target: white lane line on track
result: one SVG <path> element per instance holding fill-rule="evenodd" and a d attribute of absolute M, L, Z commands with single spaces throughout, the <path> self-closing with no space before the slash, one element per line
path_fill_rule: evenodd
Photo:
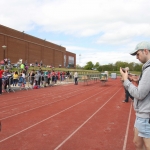
<path fill-rule="evenodd" d="M 29 103 L 34 101 L 38 99 L 36 98 L 40 98 L 38 97 L 42 98 L 43 95 L 39 96 L 34 98 L 35 100 L 32 100 L 19 103 L 12 105 L 1 107 L 0 110 L 3 109 L 8 108 L 14 106 L 20 105 L 25 103 L 26 105 L 28 101 L 28 103 Z M 49 95 L 43 98 L 49 98 L 56 95 L 54 95 L 53 93 L 53 95 Z M 83 89 L 79 90 L 77 90 L 72 92 L 72 91 L 70 92 L 73 93 L 80 91 L 83 91 L 81 90 L 86 91 Z M 63 97 L 65 95 L 69 95 L 70 93 L 68 94 L 64 94 Z M 61 92 L 64 93 L 64 91 Z M 60 92 L 59 94 L 61 94 Z M 47 94 L 46 93 L 46 95 L 47 95 Z M 32 95 L 32 97 L 33 97 L 33 96 Z M 56 96 L 56 98 L 57 98 L 57 97 Z"/>
<path fill-rule="evenodd" d="M 17 99 L 18 100 L 22 98 L 22 99 L 26 98 L 25 99 L 28 97 L 29 98 L 34 96 L 32 95 L 28 95 L 27 97 L 27 95 L 23 97 L 22 97 L 19 95 L 18 97 L 10 99 L 10 98 L 7 100 L 1 101 L 1 103 L 4 102 L 4 103 L 11 100 L 12 102 L 12 100 L 16 100 Z M 45 93 L 43 93 L 42 96 L 44 95 L 48 95 Z M 73 90 L 75 88 L 69 88 L 69 89 Z M 58 92 L 62 91 L 63 93 L 64 91 L 64 90 L 61 90 L 59 91 Z M 40 90 L 44 91 L 42 90 L 45 90 L 41 88 Z M 46 89 L 50 89 L 52 88 L 48 88 Z M 52 92 L 52 94 L 53 94 L 53 93 Z M 40 95 L 39 94 L 39 96 L 40 96 Z M 37 95 L 37 97 L 38 97 L 38 96 Z"/>
<path fill-rule="evenodd" d="M 91 98 L 97 95 L 102 92 L 103 91 L 96 93 L 97 94 L 90 96 L 92 97 L 87 97 L 89 98 L 82 100 L 84 101 L 78 102 L 78 103 L 67 108 L 49 117 L 45 119 L 44 119 L 41 121 L 30 126 L 29 127 L 22 130 L 10 136 L 8 136 L 8 137 L 1 140 L 0 139 L 0 143 L 1 143 L 19 134 L 25 131 L 26 131 L 31 128 L 37 126 L 35 125 L 39 125 L 39 124 L 44 122 L 62 113 L 80 104 L 84 102 L 85 101 L 86 101 Z M 108 90 L 106 89 L 102 91 Z"/>
<path fill-rule="evenodd" d="M 3 101 L 0 102 L 2 103 L 3 102 L 7 103 L 5 102 L 12 101 L 13 99 L 18 100 L 23 98 L 24 99 L 28 99 L 26 98 L 30 99 L 31 96 L 32 99 L 33 95 L 29 95 L 29 96 L 23 97 L 19 97 L 7 100 Z M 67 88 L 67 90 L 69 89 L 70 91 L 69 92 L 73 90 L 73 92 L 75 92 L 81 90 L 85 90 L 85 88 L 80 89 L 76 89 L 76 91 L 74 88 Z M 41 97 L 49 94 L 45 93 L 41 93 L 43 94 L 36 95 L 36 98 Z M 64 92 L 66 89 L 64 90 L 58 90 L 60 91 L 57 90 L 60 95 L 60 93 L 64 93 Z M 52 96 L 56 94 L 56 91 L 55 93 L 51 93 L 50 97 L 51 96 Z M 0 107 L 0 109 L 2 109 L 6 107 L 8 107 L 10 106 L 6 106 L 4 107 Z M 27 101 L 23 102 L 21 103 L 26 103 Z M 12 106 L 14 105 L 9 105 Z M 30 102 L 29 100 L 28 102 Z M 16 103 L 15 105 L 17 105 Z M 52 92 L 52 91 L 51 90 L 51 92 Z M 20 104 L 20 103 L 19 102 L 19 104 Z"/>
<path fill-rule="evenodd" d="M 55 150 L 59 149 L 65 142 L 66 144 L 67 139 L 68 140 L 79 130 L 92 118 L 106 105 L 119 91 L 123 88 L 120 88 L 117 92 L 104 103 L 95 113 L 92 114 L 94 115 L 92 115 L 82 124 L 71 134 L 61 143 L 53 150 Z"/>
<path fill-rule="evenodd" d="M 131 102 L 129 114 L 128 119 L 126 131 L 125 136 L 123 147 L 123 149 L 121 150 L 126 150 L 127 141 L 129 130 L 129 128 L 131 115 L 132 110 L 131 112 L 132 108 L 132 102 Z"/>
<path fill-rule="evenodd" d="M 57 102 L 59 102 L 65 100 L 67 98 L 69 98 L 77 95 L 78 94 L 75 95 L 71 95 L 70 97 L 66 97 L 60 100 L 55 101 L 42 105 L 39 106 L 31 109 L 29 109 L 25 111 L 12 115 L 2 118 L 0 118 L 1 121 L 9 118 L 12 117 L 25 113 L 39 108 L 53 104 Z M 87 91 L 91 91 L 91 89 L 89 90 L 84 90 Z M 105 91 L 106 90 L 102 90 L 101 92 Z M 81 94 L 83 92 L 82 90 Z M 93 87 L 92 89 L 94 89 Z M 81 93 L 77 93 L 79 94 Z"/>

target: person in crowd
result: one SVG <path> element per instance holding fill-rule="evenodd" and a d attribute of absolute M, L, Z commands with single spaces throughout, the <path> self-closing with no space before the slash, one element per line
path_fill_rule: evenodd
<path fill-rule="evenodd" d="M 55 84 L 57 84 L 58 76 L 58 72 L 55 72 Z"/>
<path fill-rule="evenodd" d="M 72 79 L 72 72 L 70 72 L 70 79 Z"/>
<path fill-rule="evenodd" d="M 69 79 L 70 75 L 70 73 L 71 72 L 67 71 L 66 74 L 67 79 Z"/>
<path fill-rule="evenodd" d="M 13 75 L 13 87 L 15 85 L 16 86 L 18 82 L 18 77 L 19 79 L 18 72 L 16 70 Z"/>
<path fill-rule="evenodd" d="M 8 65 L 12 64 L 11 63 L 10 59 L 8 57 Z"/>
<path fill-rule="evenodd" d="M 0 95 L 2 95 L 2 77 L 4 70 L 1 69 L 1 66 L 0 69 Z"/>
<path fill-rule="evenodd" d="M 30 84 L 33 85 L 34 81 L 35 72 L 34 69 L 29 73 L 29 76 Z"/>
<path fill-rule="evenodd" d="M 19 75 L 18 82 L 18 86 L 20 87 L 20 91 L 22 87 L 23 89 L 25 87 L 25 83 L 24 80 L 26 80 L 22 77 L 22 73 L 20 73 Z"/>
<path fill-rule="evenodd" d="M 25 69 L 25 67 L 23 63 L 20 65 L 20 69 L 23 70 Z"/>
<path fill-rule="evenodd" d="M 39 79 L 39 75 L 36 71 L 35 73 L 34 80 L 35 81 L 35 85 L 40 85 L 38 83 Z"/>
<path fill-rule="evenodd" d="M 134 51 L 133 51 L 129 54 L 136 56 L 137 59 L 142 63 L 143 63 L 142 70 L 139 80 L 137 80 L 138 84 L 136 87 L 132 82 L 129 81 L 128 77 L 128 73 L 127 71 L 123 72 L 122 68 L 120 68 L 120 72 L 123 78 L 123 84 L 127 91 L 128 90 L 130 94 L 130 95 L 134 97 L 134 104 L 133 104 L 135 112 L 136 112 L 136 117 L 134 127 L 134 140 L 133 140 L 136 147 L 136 150 L 150 150 L 150 42 L 145 42 L 145 41 L 137 44 Z"/>
<path fill-rule="evenodd" d="M 43 72 L 45 73 L 43 74 L 44 76 L 44 86 L 45 88 L 47 83 L 48 85 L 48 71 L 47 70 Z"/>
<path fill-rule="evenodd" d="M 48 85 L 52 84 L 50 83 L 51 81 L 51 72 L 52 71 L 48 70 Z"/>
<path fill-rule="evenodd" d="M 9 80 L 12 76 L 12 75 L 8 69 L 6 69 L 4 73 L 5 83 L 4 88 L 5 92 L 10 83 L 9 84 Z"/>
<path fill-rule="evenodd" d="M 63 79 L 63 75 L 61 71 L 60 73 L 60 81 L 64 80 Z"/>
<path fill-rule="evenodd" d="M 42 69 L 40 76 L 40 81 L 38 82 L 40 86 L 41 85 L 44 86 L 44 80 L 45 82 L 44 77 L 44 71 Z"/>
<path fill-rule="evenodd" d="M 6 57 L 4 60 L 5 65 L 8 65 L 8 59 Z"/>
<path fill-rule="evenodd" d="M 76 72 L 75 71 L 74 76 L 75 85 L 78 85 L 78 73 Z"/>
<path fill-rule="evenodd" d="M 3 93 L 5 91 L 7 91 L 8 81 L 8 77 L 6 73 L 7 72 L 3 72 L 2 79 L 2 89 Z"/>
<path fill-rule="evenodd" d="M 27 66 L 29 65 L 25 65 L 25 72 L 27 72 L 29 67 Z"/>
<path fill-rule="evenodd" d="M 57 80 L 60 80 L 60 72 L 58 70 L 57 75 Z"/>
<path fill-rule="evenodd" d="M 55 71 L 53 70 L 51 74 L 52 78 L 52 83 L 54 84 L 56 79 L 55 78 L 56 74 L 55 76 Z"/>
<path fill-rule="evenodd" d="M 39 77 L 38 84 L 39 86 L 42 80 L 42 78 L 43 72 L 41 68 L 40 67 L 38 72 L 37 72 Z M 43 76 L 43 80 L 44 82 L 44 78 Z"/>
<path fill-rule="evenodd" d="M 63 70 L 62 75 L 62 82 L 65 78 L 65 72 Z"/>
<path fill-rule="evenodd" d="M 21 73 L 23 78 L 25 79 L 26 75 L 25 76 L 25 72 L 24 69 Z"/>

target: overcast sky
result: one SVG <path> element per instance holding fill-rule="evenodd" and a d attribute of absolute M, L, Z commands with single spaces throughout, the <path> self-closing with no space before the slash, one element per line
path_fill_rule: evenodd
<path fill-rule="evenodd" d="M 135 62 L 140 62 L 134 57 L 129 55 L 129 52 L 135 48 L 136 44 L 142 41 L 150 41 L 150 0 L 0 0 L 0 24 L 21 31 L 25 31 L 25 33 L 38 37 L 62 46 L 67 48 L 65 50 L 75 53 L 77 58 L 77 62 L 80 66 L 84 66 L 88 61 L 92 61 L 94 64 L 98 62 L 102 65 L 111 63 L 115 63 L 116 61 Z"/>

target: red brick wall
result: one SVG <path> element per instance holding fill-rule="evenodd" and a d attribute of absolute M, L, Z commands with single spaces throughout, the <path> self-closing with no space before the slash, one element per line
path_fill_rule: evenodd
<path fill-rule="evenodd" d="M 3 50 L 1 46 L 6 45 L 7 47 L 5 51 L 5 54 L 6 58 L 10 58 L 12 63 L 16 63 L 19 59 L 23 59 L 23 63 L 24 62 L 27 60 L 28 63 L 35 63 L 36 59 L 39 63 L 42 59 L 43 64 L 50 65 L 57 67 L 60 65 L 64 66 L 64 57 L 65 53 L 68 59 L 68 55 L 69 56 L 73 56 L 76 64 L 76 54 L 66 51 L 66 48 L 47 41 L 38 38 L 16 30 L 0 25 L 0 60 L 2 60 L 4 55 Z M 67 66 L 68 64 L 68 60 L 67 61 Z"/>
<path fill-rule="evenodd" d="M 44 47 L 43 46 L 42 53 L 42 57 L 43 59 L 41 60 L 46 61 L 44 62 L 48 65 L 53 65 L 54 59 L 53 55 L 54 51 L 55 50 L 50 48 Z"/>
<path fill-rule="evenodd" d="M 26 58 L 26 43 L 23 41 L 18 40 L 10 37 L 7 37 L 7 42 L 6 46 L 7 44 L 6 53 L 6 58 L 10 58 L 10 59 L 15 61 L 16 63 L 20 57 L 22 59 L 25 60 Z"/>
<path fill-rule="evenodd" d="M 1 46 L 5 45 L 4 44 L 4 36 L 0 34 L 0 60 L 4 59 L 3 58 L 3 50 Z"/>

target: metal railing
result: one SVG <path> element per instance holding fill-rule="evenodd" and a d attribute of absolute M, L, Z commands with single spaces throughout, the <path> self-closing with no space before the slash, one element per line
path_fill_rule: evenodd
<path fill-rule="evenodd" d="M 11 92 L 15 92 L 21 90 L 29 90 L 34 89 L 35 84 L 36 86 L 37 84 L 38 88 L 42 88 L 50 86 L 59 85 L 73 83 L 75 82 L 74 79 L 73 75 L 70 77 L 66 75 L 61 75 L 63 76 L 52 77 L 52 75 L 49 79 L 48 76 L 39 76 L 39 80 L 37 81 L 36 81 L 34 76 L 26 76 L 23 83 L 19 83 L 19 82 L 14 83 L 14 80 L 12 76 L 7 79 L 8 80 L 3 81 L 3 90 L 7 92 L 7 93 Z M 94 83 L 98 81 L 100 81 L 100 74 L 90 74 L 80 75 L 79 73 L 78 78 L 78 82 L 85 83 L 87 84 L 91 82 Z"/>

